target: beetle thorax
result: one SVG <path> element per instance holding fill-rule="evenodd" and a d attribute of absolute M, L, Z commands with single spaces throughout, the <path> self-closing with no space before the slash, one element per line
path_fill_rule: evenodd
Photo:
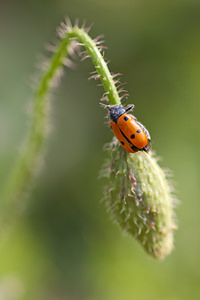
<path fill-rule="evenodd" d="M 110 107 L 109 110 L 109 114 L 110 118 L 113 122 L 117 123 L 117 119 L 123 114 L 127 111 L 120 105 L 114 105 Z"/>

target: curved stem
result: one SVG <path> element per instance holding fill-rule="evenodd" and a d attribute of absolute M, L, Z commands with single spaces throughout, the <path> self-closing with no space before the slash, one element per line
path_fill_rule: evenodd
<path fill-rule="evenodd" d="M 69 52 L 69 49 L 72 45 L 72 40 L 75 38 L 83 45 L 91 58 L 105 90 L 106 95 L 109 100 L 110 104 L 120 104 L 120 98 L 116 89 L 113 78 L 108 69 L 107 65 L 102 56 L 96 44 L 83 29 L 76 27 L 67 27 L 66 25 L 64 33 L 62 27 L 62 35 L 63 37 L 59 43 L 51 60 L 50 60 L 46 70 L 39 79 L 34 95 L 34 104 L 32 125 L 30 129 L 29 135 L 24 147 L 24 150 L 13 169 L 10 177 L 1 196 L 2 218 L 6 221 L 12 215 L 19 206 L 18 199 L 22 198 L 24 192 L 34 176 L 35 171 L 38 167 L 44 145 L 49 116 L 47 107 L 49 101 L 48 96 L 50 92 L 52 84 L 63 64 Z"/>
<path fill-rule="evenodd" d="M 99 75 L 104 88 L 108 99 L 111 105 L 117 104 L 121 104 L 120 98 L 116 89 L 112 75 L 110 73 L 106 63 L 101 54 L 95 43 L 89 36 L 86 32 L 81 29 L 77 27 L 75 27 L 68 34 L 70 37 L 74 37 L 78 39 L 84 46 L 92 60 L 96 70 Z"/>

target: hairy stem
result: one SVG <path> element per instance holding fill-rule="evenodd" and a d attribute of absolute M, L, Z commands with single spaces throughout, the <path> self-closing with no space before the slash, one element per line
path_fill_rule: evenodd
<path fill-rule="evenodd" d="M 88 34 L 81 29 L 75 26 L 69 34 L 69 36 L 74 37 L 76 37 L 84 46 L 92 60 L 96 70 L 99 75 L 104 88 L 108 99 L 111 105 L 117 104 L 121 104 L 120 98 L 116 89 L 112 75 L 110 73 L 106 63 L 101 54 L 94 41 L 90 38 Z"/>
<path fill-rule="evenodd" d="M 45 71 L 40 77 L 35 91 L 33 100 L 34 104 L 32 124 L 30 128 L 30 131 L 21 155 L 13 169 L 10 177 L 1 196 L 2 213 L 1 218 L 4 219 L 12 218 L 12 212 L 15 212 L 19 207 L 19 201 L 23 196 L 24 191 L 26 191 L 35 174 L 35 171 L 38 167 L 42 152 L 45 140 L 49 116 L 47 107 L 49 101 L 48 96 L 51 90 L 53 82 L 64 63 L 75 38 L 85 47 L 88 54 L 91 58 L 104 87 L 106 95 L 109 100 L 110 104 L 120 104 L 120 98 L 116 89 L 113 78 L 108 69 L 107 65 L 94 41 L 89 36 L 83 28 L 74 27 L 70 27 L 66 25 L 64 29 L 62 27 L 62 37 L 51 58 Z"/>

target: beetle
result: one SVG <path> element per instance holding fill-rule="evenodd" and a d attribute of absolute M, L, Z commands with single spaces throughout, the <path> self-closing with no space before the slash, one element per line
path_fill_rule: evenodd
<path fill-rule="evenodd" d="M 143 124 L 137 121 L 136 117 L 130 114 L 127 114 L 127 112 L 133 109 L 135 105 L 130 105 L 126 108 L 120 105 L 107 105 L 109 112 L 110 125 L 115 135 L 122 146 L 125 150 L 131 153 L 135 153 L 141 151 L 149 152 L 151 145 L 151 139 L 150 135 L 148 131 Z"/>

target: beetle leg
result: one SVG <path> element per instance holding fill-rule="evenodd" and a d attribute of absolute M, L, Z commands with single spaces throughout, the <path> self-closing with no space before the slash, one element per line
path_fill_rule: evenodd
<path fill-rule="evenodd" d="M 148 153 L 151 148 L 151 143 L 148 139 L 148 142 L 146 146 L 141 149 L 142 150 Z"/>

